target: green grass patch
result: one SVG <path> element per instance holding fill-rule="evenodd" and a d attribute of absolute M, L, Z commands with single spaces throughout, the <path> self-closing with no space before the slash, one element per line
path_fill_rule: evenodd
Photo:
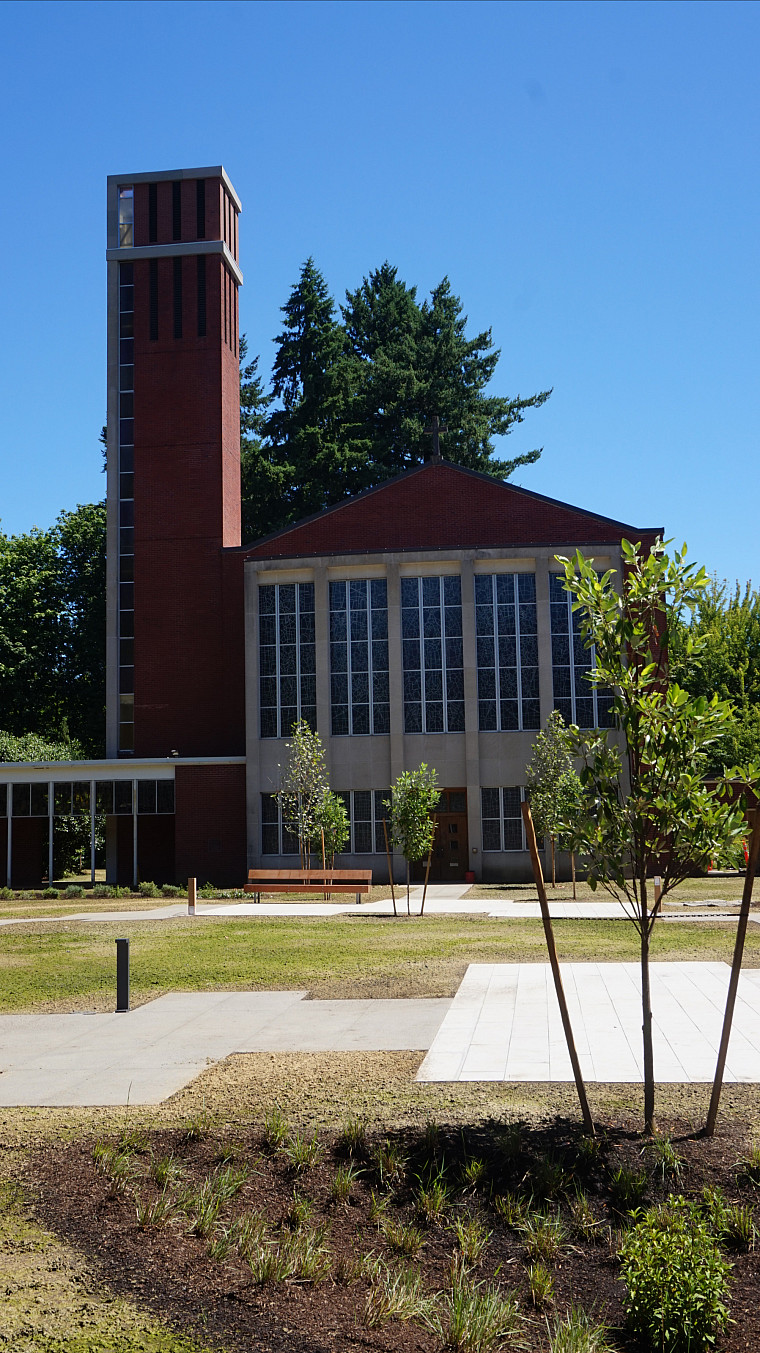
<path fill-rule="evenodd" d="M 52 923 L 0 931 L 0 1011 L 54 1008 L 112 1008 L 115 989 L 115 936 L 127 934 L 131 941 L 132 999 L 140 1001 L 169 990 L 235 990 L 308 989 L 319 995 L 448 995 L 454 993 L 469 962 L 546 962 L 546 946 L 540 922 L 491 920 L 484 917 L 436 917 L 392 920 L 368 916 L 348 919 L 177 919 L 168 922 Z M 561 961 L 637 961 L 637 933 L 628 921 L 556 921 L 557 945 Z M 653 961 L 731 960 L 734 925 L 705 923 L 657 926 L 652 947 Z M 746 940 L 745 966 L 760 966 L 760 935 L 752 926 Z"/>

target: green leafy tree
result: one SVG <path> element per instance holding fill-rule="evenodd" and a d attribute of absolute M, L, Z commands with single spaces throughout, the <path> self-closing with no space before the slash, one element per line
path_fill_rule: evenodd
<path fill-rule="evenodd" d="M 390 833 L 393 846 L 401 850 L 406 862 L 407 910 L 409 914 L 410 866 L 428 857 L 435 835 L 435 814 L 440 798 L 440 787 L 437 783 L 437 771 L 423 763 L 417 770 L 402 772 L 391 788 L 391 799 L 384 805 L 390 809 Z"/>
<path fill-rule="evenodd" d="M 350 827 L 349 818 L 345 801 L 338 795 L 327 789 L 316 808 L 315 821 L 315 834 L 319 836 L 320 845 L 324 846 L 325 863 L 329 869 L 334 867 L 335 857 L 343 851 L 350 838 Z"/>
<path fill-rule="evenodd" d="M 579 553 L 565 561 L 565 578 L 587 642 L 595 645 L 596 665 L 590 680 L 614 691 L 613 710 L 623 743 L 623 755 L 609 730 L 586 734 L 574 727 L 569 730 L 572 753 L 584 763 L 580 774 L 586 808 L 565 825 L 570 845 L 586 857 L 590 887 L 600 885 L 621 901 L 640 938 L 643 1026 L 645 1131 L 654 1131 L 654 1072 L 649 964 L 650 940 L 661 903 L 653 897 L 651 878 L 660 875 L 662 897 L 715 855 L 739 842 L 746 829 L 742 803 L 732 801 L 731 776 L 755 783 L 757 767 L 737 768 L 712 788 L 704 779 L 711 752 L 733 717 L 728 702 L 703 696 L 693 697 L 673 679 L 669 666 L 669 644 L 684 610 L 694 608 L 710 582 L 704 570 L 685 562 L 686 547 L 669 558 L 661 541 L 648 553 L 624 540 L 622 594 L 615 591 L 610 570 L 599 578 L 592 562 Z M 694 642 L 690 659 L 695 662 L 702 644 Z"/>
<path fill-rule="evenodd" d="M 732 702 L 735 718 L 712 750 L 709 760 L 709 771 L 718 772 L 723 765 L 760 759 L 760 591 L 753 591 L 749 583 L 743 588 L 737 583 L 732 591 L 723 583 L 712 579 L 701 595 L 694 613 L 683 617 L 674 629 L 670 650 L 672 670 L 692 696 L 715 694 Z"/>
<path fill-rule="evenodd" d="M 61 701 L 65 719 L 73 737 L 92 755 L 103 755 L 105 734 L 106 528 L 106 507 L 104 503 L 78 505 L 74 511 L 64 511 L 58 517 L 55 528 L 60 595 L 61 645 L 59 660 L 62 686 Z"/>
<path fill-rule="evenodd" d="M 59 740 L 46 738 L 36 733 L 29 733 L 18 736 L 0 730 L 0 761 L 5 763 L 70 761 L 83 758 L 84 752 L 80 744 L 66 736 Z M 81 871 L 90 854 L 90 815 L 86 813 L 66 816 L 56 816 L 54 820 L 54 867 L 58 877 Z M 96 844 L 99 849 L 104 845 L 105 835 L 103 821 L 96 818 Z M 44 842 L 44 859 L 40 863 L 42 873 L 47 871 L 48 861 L 47 842 Z"/>
<path fill-rule="evenodd" d="M 580 804 L 582 789 L 579 777 L 573 765 L 568 732 L 560 713 L 555 709 L 549 716 L 545 730 L 538 735 L 532 749 L 532 759 L 526 768 L 526 783 L 530 793 L 531 811 L 538 836 L 548 836 L 550 844 L 552 887 L 556 887 L 556 844 L 558 839 L 561 847 L 564 841 L 563 824 L 572 819 Z"/>
<path fill-rule="evenodd" d="M 281 784 L 276 796 L 282 812 L 283 822 L 287 829 L 298 838 L 301 867 L 308 869 L 311 855 L 312 843 L 319 832 L 324 803 L 329 790 L 324 747 L 319 736 L 306 721 L 300 721 L 293 726 L 292 741 L 286 744 L 287 758 L 281 769 Z"/>

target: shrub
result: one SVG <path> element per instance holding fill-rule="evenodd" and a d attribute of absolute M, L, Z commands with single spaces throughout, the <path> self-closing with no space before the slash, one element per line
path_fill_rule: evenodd
<path fill-rule="evenodd" d="M 91 896 L 95 898 L 102 899 L 112 898 L 114 895 L 114 890 L 111 886 L 99 884 L 92 888 Z"/>
<path fill-rule="evenodd" d="M 138 891 L 140 896 L 145 897 L 154 897 L 158 895 L 158 888 L 154 881 L 141 881 L 138 885 Z"/>
<path fill-rule="evenodd" d="M 185 889 L 178 885 L 166 884 L 161 885 L 161 895 L 168 898 L 174 898 L 183 897 L 185 894 Z"/>
<path fill-rule="evenodd" d="M 72 884 L 67 886 L 63 893 L 63 897 L 70 899 L 79 899 L 84 898 L 85 894 L 84 890 L 81 886 Z"/>
<path fill-rule="evenodd" d="M 8 886 L 0 888 L 0 900 L 14 900 L 15 895 L 14 891 Z"/>
<path fill-rule="evenodd" d="M 206 899 L 216 898 L 219 891 L 219 889 L 209 882 L 205 882 L 197 891 L 197 896 Z"/>
<path fill-rule="evenodd" d="M 668 1200 L 667 1204 L 637 1215 L 621 1246 L 621 1276 L 626 1288 L 625 1306 L 629 1326 L 645 1347 L 663 1353 L 684 1353 L 707 1346 L 726 1327 L 729 1317 L 727 1305 L 729 1265 L 722 1256 L 707 1223 L 685 1199 L 679 1196 Z"/>
<path fill-rule="evenodd" d="M 44 899 L 57 899 L 60 895 L 59 890 L 53 887 L 49 887 L 42 891 L 41 896 Z"/>

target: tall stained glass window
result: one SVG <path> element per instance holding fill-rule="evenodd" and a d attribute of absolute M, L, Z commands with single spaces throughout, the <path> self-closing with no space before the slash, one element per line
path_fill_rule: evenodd
<path fill-rule="evenodd" d="M 390 790 L 356 790 L 341 792 L 340 796 L 343 800 L 349 817 L 350 835 L 344 853 L 361 854 L 384 854 L 386 849 L 383 819 L 389 820 L 390 813 L 384 804 L 390 800 Z"/>
<path fill-rule="evenodd" d="M 295 723 L 303 719 L 316 729 L 316 677 L 314 591 L 313 583 L 263 585 L 259 589 L 259 644 L 261 737 L 289 737 Z"/>
<path fill-rule="evenodd" d="M 532 729 L 540 729 L 538 649 L 535 575 L 528 573 L 502 573 L 475 576 L 479 727 L 481 731 Z"/>
<path fill-rule="evenodd" d="M 568 724 L 573 723 L 582 728 L 603 728 L 615 726 L 611 710 L 612 696 L 603 689 L 597 690 L 589 679 L 589 673 L 595 666 L 596 659 L 593 645 L 588 647 L 580 631 L 580 612 L 572 609 L 572 594 L 565 590 L 563 575 L 551 574 L 549 579 L 551 620 L 553 689 L 554 705 Z"/>
<path fill-rule="evenodd" d="M 458 575 L 437 577 L 401 578 L 404 703 L 405 733 L 463 732 L 465 727 L 461 592 L 461 583 Z"/>
<path fill-rule="evenodd" d="M 349 734 L 383 734 L 389 732 L 388 632 L 387 627 L 387 587 L 385 578 L 330 582 L 330 634 L 332 733 L 336 735 Z"/>

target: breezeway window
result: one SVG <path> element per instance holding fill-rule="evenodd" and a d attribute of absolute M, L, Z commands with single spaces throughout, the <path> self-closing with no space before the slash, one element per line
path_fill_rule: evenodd
<path fill-rule="evenodd" d="M 580 612 L 572 609 L 572 594 L 564 589 L 564 575 L 551 574 L 549 578 L 552 646 L 552 665 L 554 706 L 561 714 L 566 724 L 575 724 L 581 728 L 605 728 L 614 727 L 611 695 L 594 687 L 589 679 L 589 674 L 596 664 L 594 646 L 587 646 L 580 630 Z"/>
<path fill-rule="evenodd" d="M 479 727 L 480 731 L 540 729 L 539 675 L 535 575 L 527 573 L 506 573 L 493 575 L 475 575 L 475 581 Z"/>
<path fill-rule="evenodd" d="M 404 725 L 406 733 L 464 732 L 464 695 L 461 584 L 458 574 L 453 576 L 401 578 L 403 671 L 404 693 Z"/>
<path fill-rule="evenodd" d="M 387 626 L 387 587 L 385 578 L 330 582 L 330 638 L 332 735 L 389 733 L 388 631 Z"/>
<path fill-rule="evenodd" d="M 525 795 L 524 787 L 505 787 L 481 788 L 482 852 L 500 852 L 523 851 L 527 849 L 521 811 L 521 804 Z"/>
<path fill-rule="evenodd" d="M 316 678 L 314 592 L 314 583 L 261 585 L 259 592 L 260 725 L 262 738 L 289 737 L 296 722 L 303 719 L 316 729 Z"/>

